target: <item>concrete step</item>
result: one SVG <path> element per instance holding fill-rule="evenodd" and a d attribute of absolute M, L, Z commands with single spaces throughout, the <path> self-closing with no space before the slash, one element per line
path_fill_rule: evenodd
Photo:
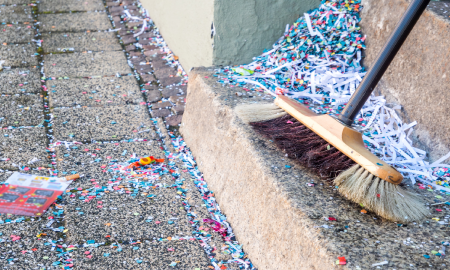
<path fill-rule="evenodd" d="M 376 93 L 387 96 L 387 101 L 402 105 L 402 116 L 405 123 L 414 121 L 418 122 L 413 135 L 416 146 L 427 151 L 430 155 L 431 160 L 436 160 L 450 151 L 450 143 L 448 119 L 450 118 L 448 89 L 450 89 L 450 37 L 450 1 L 442 1 L 438 2 L 431 2 L 402 47 L 376 89 Z M 363 34 L 367 35 L 366 43 L 367 47 L 363 64 L 370 69 L 379 52 L 398 22 L 410 2 L 406 0 L 380 0 L 376 1 L 362 0 L 364 8 L 361 14 L 361 26 Z"/>
<path fill-rule="evenodd" d="M 439 268 L 450 264 L 449 258 L 443 259 L 433 255 L 429 260 L 423 256 L 435 249 L 443 241 L 448 241 L 448 234 L 442 225 L 431 219 L 409 224 L 397 224 L 383 219 L 369 212 L 365 214 L 362 207 L 343 198 L 329 182 L 322 181 L 303 167 L 287 159 L 283 153 L 271 142 L 258 135 L 235 115 L 234 108 L 239 103 L 270 102 L 257 95 L 253 98 L 237 97 L 235 93 L 244 90 L 240 87 L 226 88 L 215 81 L 213 69 L 196 68 L 190 74 L 186 106 L 182 121 L 181 132 L 194 155 L 199 168 L 203 173 L 209 187 L 217 193 L 216 198 L 234 229 L 237 237 L 258 269 L 284 270 L 297 269 L 333 269 L 339 257 L 345 257 L 348 262 L 345 269 L 371 269 L 373 264 L 389 261 L 382 269 L 404 269 L 409 268 L 420 269 Z M 426 202 L 433 205 L 435 193 L 414 187 L 406 187 L 416 193 Z M 445 213 L 433 211 L 433 217 L 444 221 Z M 329 221 L 331 216 L 337 221 Z"/>

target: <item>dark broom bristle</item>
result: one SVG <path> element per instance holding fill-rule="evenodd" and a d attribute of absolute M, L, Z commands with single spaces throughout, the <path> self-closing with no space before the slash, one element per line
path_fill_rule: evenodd
<path fill-rule="evenodd" d="M 257 132 L 272 140 L 276 145 L 286 153 L 288 157 L 295 160 L 300 164 L 309 168 L 324 179 L 331 180 L 344 171 L 355 165 L 355 162 L 327 142 L 290 115 L 286 115 L 275 119 L 262 122 L 256 122 L 250 123 Z"/>

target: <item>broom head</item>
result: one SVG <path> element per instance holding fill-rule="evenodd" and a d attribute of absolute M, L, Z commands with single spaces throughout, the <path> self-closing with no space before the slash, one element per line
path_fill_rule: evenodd
<path fill-rule="evenodd" d="M 360 204 L 379 215 L 392 221 L 407 222 L 419 220 L 428 215 L 428 211 L 420 201 L 418 196 L 398 186 L 404 178 L 399 172 L 366 149 L 362 138 L 362 134 L 344 125 L 328 115 L 319 115 L 313 112 L 306 106 L 284 96 L 277 96 L 274 103 L 268 104 L 260 104 L 240 105 L 236 107 L 236 112 L 244 122 L 250 123 L 257 130 L 263 134 L 276 138 L 277 145 L 302 164 L 311 167 L 322 176 L 335 176 L 334 183 L 338 187 L 338 191 L 347 198 Z M 328 153 L 323 151 L 331 148 L 326 146 L 327 142 L 339 151 L 333 150 Z M 294 124 L 295 119 L 301 123 Z M 351 160 L 346 161 L 345 156 Z M 298 126 L 301 124 L 306 127 Z"/>
<path fill-rule="evenodd" d="M 366 149 L 362 138 L 362 134 L 357 131 L 342 124 L 327 114 L 319 115 L 309 110 L 306 106 L 284 96 L 276 96 L 275 104 L 325 140 L 369 172 L 376 177 L 393 184 L 397 185 L 402 182 L 403 177 L 399 172 Z"/>

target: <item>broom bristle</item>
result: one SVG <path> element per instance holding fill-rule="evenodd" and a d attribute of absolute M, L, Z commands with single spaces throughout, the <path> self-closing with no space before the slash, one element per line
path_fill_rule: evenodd
<path fill-rule="evenodd" d="M 250 123 L 256 131 L 272 140 L 280 148 L 286 153 L 288 157 L 295 160 L 304 166 L 309 168 L 325 179 L 333 179 L 340 173 L 346 170 L 355 164 L 352 160 L 342 153 L 290 115 L 286 115 L 268 121 L 262 122 Z"/>
<path fill-rule="evenodd" d="M 272 104 L 262 104 L 240 105 L 236 107 L 236 112 L 244 122 L 249 123 L 259 133 L 270 139 L 290 157 L 302 165 L 311 169 L 323 178 L 328 180 L 334 178 L 334 184 L 338 187 L 338 191 L 345 197 L 357 203 L 363 204 L 366 208 L 387 219 L 400 222 L 409 222 L 421 220 L 429 214 L 427 210 L 416 195 L 397 185 L 392 184 L 373 175 L 338 150 L 276 105 Z"/>
<path fill-rule="evenodd" d="M 429 213 L 416 194 L 412 193 L 397 185 L 392 184 L 377 177 L 375 177 L 357 164 L 348 170 L 342 173 L 334 180 L 334 184 L 338 187 L 338 191 L 347 198 L 357 203 L 361 204 L 366 208 L 387 219 L 399 222 L 409 222 L 421 220 L 426 217 Z"/>
<path fill-rule="evenodd" d="M 282 109 L 273 103 L 268 103 L 266 104 L 248 104 L 240 105 L 236 106 L 235 111 L 239 116 L 245 123 L 256 122 L 260 122 L 269 120 L 277 118 L 288 114 Z"/>

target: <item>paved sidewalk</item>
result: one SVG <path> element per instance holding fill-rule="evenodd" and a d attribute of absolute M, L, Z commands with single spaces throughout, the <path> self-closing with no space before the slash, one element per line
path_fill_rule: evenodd
<path fill-rule="evenodd" d="M 78 173 L 84 176 L 72 184 L 63 196 L 41 217 L 24 217 L 7 214 L 0 214 L 0 267 L 7 269 L 240 269 L 249 261 L 231 231 L 216 231 L 206 219 L 218 218 L 222 215 L 213 195 L 195 167 L 195 162 L 178 136 L 178 129 L 184 109 L 186 90 L 186 76 L 176 66 L 176 57 L 165 49 L 163 40 L 151 26 L 146 27 L 144 33 L 136 37 L 143 25 L 144 11 L 136 1 L 66 0 L 0 0 L 0 60 L 6 60 L 0 73 L 0 160 L 0 181 L 5 181 L 14 170 L 40 175 L 68 175 Z M 113 168 L 116 164 L 137 157 L 149 155 L 165 159 L 160 176 L 137 183 L 130 180 Z M 132 16 L 142 19 L 128 19 L 127 11 Z"/>

